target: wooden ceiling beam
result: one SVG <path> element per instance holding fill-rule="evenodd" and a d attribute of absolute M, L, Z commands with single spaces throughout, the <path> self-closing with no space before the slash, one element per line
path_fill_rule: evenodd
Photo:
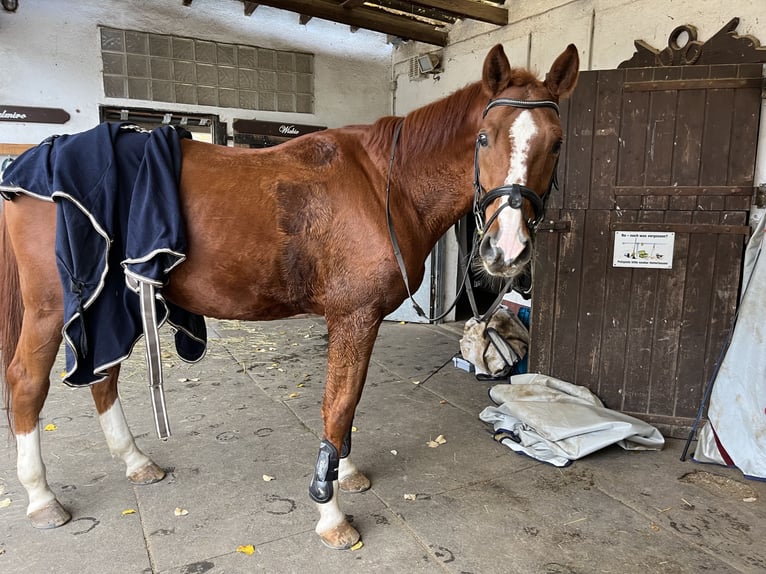
<path fill-rule="evenodd" d="M 439 30 L 430 25 L 414 21 L 406 21 L 402 18 L 389 14 L 364 8 L 346 9 L 339 4 L 331 0 L 266 0 L 258 2 L 259 4 L 348 25 L 371 30 L 386 34 L 440 46 L 445 46 L 447 42 L 447 32 Z"/>
<path fill-rule="evenodd" d="M 501 26 L 507 25 L 509 21 L 509 13 L 507 8 L 500 6 L 496 6 L 468 0 L 416 0 L 415 4 L 447 12 L 465 18 L 489 23 Z"/>

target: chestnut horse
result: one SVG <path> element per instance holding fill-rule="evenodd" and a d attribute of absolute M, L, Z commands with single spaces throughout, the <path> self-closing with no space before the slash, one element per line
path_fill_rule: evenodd
<path fill-rule="evenodd" d="M 481 80 L 401 118 L 385 117 L 373 124 L 320 131 L 267 150 L 238 149 L 183 140 L 179 196 L 188 240 L 187 260 L 172 271 L 163 296 L 182 308 L 201 315 L 224 319 L 269 320 L 305 313 L 325 315 L 329 337 L 326 382 L 322 407 L 323 436 L 309 492 L 321 514 L 315 532 L 332 548 L 351 548 L 361 537 L 338 507 L 338 491 L 365 491 L 371 483 L 349 460 L 351 422 L 364 385 L 374 341 L 383 318 L 399 306 L 424 277 L 424 261 L 440 236 L 474 207 L 482 229 L 478 252 L 485 270 L 492 275 L 511 277 L 521 272 L 532 256 L 532 231 L 554 177 L 562 135 L 556 102 L 572 93 L 578 76 L 579 57 L 572 44 L 556 59 L 543 82 L 527 70 L 512 68 L 499 44 L 486 55 Z M 41 454 L 39 416 L 48 392 L 50 373 L 62 339 L 63 297 L 54 254 L 56 205 L 21 193 L 5 203 L 0 229 L 2 278 L 0 308 L 6 401 L 18 450 L 18 477 L 29 496 L 28 518 L 37 529 L 62 526 L 70 517 L 49 487 Z M 124 461 L 132 483 L 151 483 L 162 479 L 165 472 L 138 449 L 126 422 L 117 393 L 119 365 L 90 387 L 110 451 Z"/>

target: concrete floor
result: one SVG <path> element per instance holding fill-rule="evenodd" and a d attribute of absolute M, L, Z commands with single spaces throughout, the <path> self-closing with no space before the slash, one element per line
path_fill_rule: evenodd
<path fill-rule="evenodd" d="M 173 435 L 166 444 L 155 439 L 140 348 L 126 364 L 121 393 L 140 447 L 169 473 L 162 483 L 131 487 L 119 462 L 110 460 L 88 392 L 54 383 L 42 422 L 57 428 L 43 433 L 45 456 L 51 485 L 74 519 L 54 531 L 34 531 L 25 520 L 26 496 L 15 475 L 15 450 L 9 439 L 0 453 L 0 572 L 115 573 L 373 572 L 494 573 L 766 573 L 766 484 L 743 479 L 738 471 L 678 461 L 683 443 L 671 440 L 662 452 L 629 453 L 612 446 L 560 470 L 520 456 L 494 441 L 478 414 L 488 403 L 487 384 L 452 366 L 451 358 L 458 349 L 459 326 L 383 325 L 355 423 L 353 459 L 374 482 L 370 492 L 344 496 L 343 507 L 363 536 L 363 548 L 342 552 L 325 549 L 313 531 L 317 513 L 306 493 L 321 434 L 320 406 L 325 368 L 326 330 L 321 319 L 307 318 L 266 323 L 212 322 L 209 355 L 197 365 L 186 365 L 165 350 L 166 389 Z M 447 443 L 431 449 L 425 443 L 441 434 Z M 255 548 L 251 556 L 236 549 L 249 544 Z M 189 512 L 177 517 L 175 508 Z"/>

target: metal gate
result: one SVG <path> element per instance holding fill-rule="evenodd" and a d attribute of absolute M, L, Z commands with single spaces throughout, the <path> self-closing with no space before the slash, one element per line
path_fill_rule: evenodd
<path fill-rule="evenodd" d="M 761 64 L 741 64 L 622 69 L 581 73 L 575 93 L 562 112 L 567 136 L 560 174 L 563 189 L 548 204 L 546 229 L 538 232 L 531 325 L 530 371 L 546 373 L 592 389 L 608 406 L 656 424 L 667 436 L 686 436 L 731 325 L 737 305 L 743 249 L 747 237 L 763 80 Z M 674 232 L 671 269 L 613 267 L 616 232 Z"/>

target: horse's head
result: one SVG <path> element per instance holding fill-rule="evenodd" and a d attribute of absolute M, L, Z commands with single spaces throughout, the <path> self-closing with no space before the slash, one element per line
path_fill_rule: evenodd
<path fill-rule="evenodd" d="M 494 46 L 486 58 L 483 69 L 482 86 L 490 101 L 485 110 L 475 148 L 475 194 L 474 211 L 480 236 L 479 254 L 484 268 L 490 275 L 512 277 L 522 272 L 532 255 L 532 239 L 535 228 L 542 218 L 546 196 L 554 184 L 558 156 L 563 138 L 557 103 L 573 91 L 578 77 L 579 59 L 575 46 L 570 44 L 553 64 L 544 82 L 539 80 L 526 70 L 512 69 L 501 45 Z"/>

